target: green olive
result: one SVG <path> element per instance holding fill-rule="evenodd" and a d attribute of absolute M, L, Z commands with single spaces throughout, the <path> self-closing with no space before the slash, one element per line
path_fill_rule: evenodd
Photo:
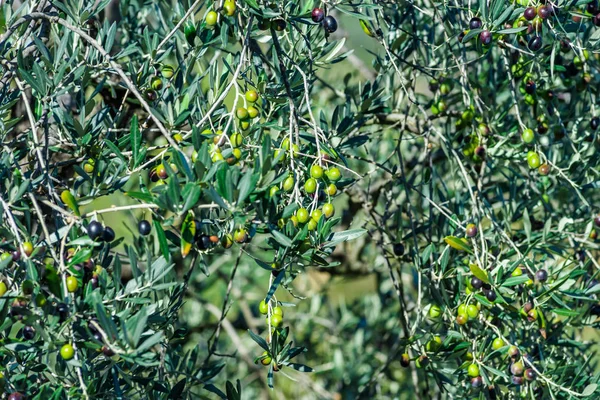
<path fill-rule="evenodd" d="M 331 183 L 332 184 L 329 184 L 325 190 L 326 194 L 330 196 L 334 196 L 337 192 L 337 187 L 335 184 Z"/>
<path fill-rule="evenodd" d="M 305 183 L 304 188 L 306 192 L 306 193 L 311 194 L 315 192 L 317 187 L 317 183 L 315 179 L 313 178 L 309 178 Z"/>
<path fill-rule="evenodd" d="M 226 0 L 223 5 L 223 12 L 228 16 L 232 16 L 235 14 L 237 6 L 236 8 L 236 6 L 235 1 L 231 0 Z"/>
<path fill-rule="evenodd" d="M 74 347 L 69 342 L 61 347 L 60 352 L 61 357 L 65 360 L 69 360 L 73 358 L 74 356 Z"/>
<path fill-rule="evenodd" d="M 249 106 L 247 109 L 249 118 L 252 119 L 256 118 L 259 114 L 259 112 L 257 108 L 253 106 Z"/>
<path fill-rule="evenodd" d="M 534 169 L 539 167 L 541 163 L 539 155 L 535 152 L 534 151 L 530 151 L 527 155 L 527 160 L 528 164 L 531 169 Z"/>
<path fill-rule="evenodd" d="M 243 121 L 248 119 L 249 118 L 249 114 L 247 109 L 243 107 L 239 107 L 236 111 L 236 116 L 238 119 Z"/>
<path fill-rule="evenodd" d="M 322 208 L 323 209 L 323 213 L 327 219 L 333 216 L 335 212 L 335 208 L 334 208 L 333 204 L 329 203 L 325 203 Z"/>
<path fill-rule="evenodd" d="M 284 191 L 288 192 L 292 190 L 294 187 L 295 181 L 293 177 L 291 176 L 290 176 L 286 178 L 283 183 L 283 187 Z"/>
<path fill-rule="evenodd" d="M 206 14 L 205 18 L 205 22 L 208 27 L 212 27 L 216 24 L 218 20 L 218 16 L 216 12 L 212 11 L 210 11 Z"/>
<path fill-rule="evenodd" d="M 341 178 L 341 174 L 338 168 L 336 167 L 331 167 L 333 168 L 329 168 L 325 173 L 327 177 L 330 181 L 336 182 Z"/>
<path fill-rule="evenodd" d="M 76 291 L 77 290 L 79 285 L 77 280 L 74 276 L 70 276 L 66 278 L 66 284 L 68 292 L 72 293 Z"/>
<path fill-rule="evenodd" d="M 298 220 L 299 223 L 306 223 L 309 219 L 309 215 L 308 211 L 304 208 L 301 208 L 296 211 L 296 216 Z"/>
<path fill-rule="evenodd" d="M 495 338 L 492 344 L 492 348 L 495 350 L 498 350 L 505 346 L 504 340 L 503 339 L 498 337 L 499 338 Z"/>
<path fill-rule="evenodd" d="M 470 364 L 468 368 L 468 375 L 472 377 L 476 377 L 480 375 L 480 370 L 477 364 Z"/>
<path fill-rule="evenodd" d="M 247 101 L 251 103 L 255 103 L 258 99 L 258 95 L 257 91 L 252 89 L 253 90 L 249 90 L 245 93 L 245 97 Z"/>
<path fill-rule="evenodd" d="M 266 315 L 268 312 L 268 305 L 263 299 L 259 304 L 259 312 L 264 315 Z"/>
<path fill-rule="evenodd" d="M 310 174 L 312 178 L 317 179 L 319 179 L 323 177 L 324 172 L 322 167 L 318 165 L 313 165 L 310 170 Z"/>
<path fill-rule="evenodd" d="M 440 307 L 436 305 L 432 305 L 430 308 L 428 313 L 430 318 L 435 319 L 439 318 L 441 316 L 442 312 L 442 311 Z"/>

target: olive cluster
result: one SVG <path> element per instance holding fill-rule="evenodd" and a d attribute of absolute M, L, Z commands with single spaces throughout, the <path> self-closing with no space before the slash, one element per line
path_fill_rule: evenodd
<path fill-rule="evenodd" d="M 9 309 L 8 315 L 15 320 L 20 321 L 23 325 L 19 333 L 23 340 L 30 341 L 35 340 L 38 334 L 33 324 L 38 324 L 39 311 L 58 317 L 58 321 L 65 322 L 68 318 L 70 313 L 68 304 L 57 300 L 68 294 L 74 295 L 79 291 L 81 282 L 87 283 L 92 290 L 97 289 L 104 270 L 102 266 L 95 263 L 91 256 L 83 259 L 78 263 L 73 264 L 64 275 L 60 274 L 55 265 L 55 260 L 47 256 L 47 248 L 42 245 L 36 245 L 30 241 L 22 242 L 20 247 L 28 261 L 38 264 L 42 264 L 43 268 L 38 273 L 38 281 L 23 279 L 19 287 L 15 287 L 15 281 L 11 284 L 5 279 L 0 280 L 0 297 L 5 297 L 11 288 L 10 298 L 16 293 Z M 105 227 L 97 221 L 91 221 L 87 227 L 88 236 L 92 240 L 102 242 L 111 242 L 116 238 L 113 230 L 109 227 Z M 20 264 L 24 261 L 20 250 L 16 249 L 11 252 L 3 252 L 0 258 L 3 262 L 9 263 L 5 266 L 12 268 L 14 263 Z M 59 354 L 64 361 L 68 361 L 74 358 L 76 350 L 73 343 L 67 341 L 59 349 Z M 81 253 L 71 246 L 62 256 L 66 265 L 72 264 L 76 257 L 81 258 Z M 19 393 L 14 392 L 11 396 L 18 399 Z"/>
<path fill-rule="evenodd" d="M 331 218 L 335 212 L 335 208 L 331 202 L 331 198 L 336 195 L 338 190 L 336 184 L 341 177 L 340 170 L 336 167 L 332 167 L 325 170 L 319 164 L 315 164 L 310 167 L 310 175 L 304 182 L 304 192 L 310 197 L 320 196 L 319 198 L 328 196 L 321 208 L 314 207 L 310 213 L 305 207 L 300 207 L 290 219 L 295 226 L 307 224 L 308 230 L 313 231 L 315 230 L 319 221 L 322 216 L 326 219 Z M 277 186 L 272 186 L 270 190 L 271 198 L 278 194 L 282 188 L 284 192 L 291 192 L 295 187 L 296 182 L 293 176 L 289 175 L 282 183 L 281 188 Z M 318 194 L 316 193 L 320 183 L 326 187 Z M 289 142 L 284 141 L 283 148 L 289 150 Z M 280 225 L 284 224 L 286 220 L 280 220 Z"/>
<path fill-rule="evenodd" d="M 444 308 L 436 304 L 430 305 L 426 315 L 439 329 L 448 329 L 448 337 L 444 340 L 437 329 L 432 332 L 421 353 L 412 358 L 408 352 L 401 355 L 400 364 L 407 368 L 413 360 L 418 368 L 423 368 L 433 359 L 443 358 L 445 353 L 454 354 L 457 344 L 464 346 L 469 340 L 457 342 L 457 337 L 449 332 L 461 331 L 464 338 L 490 328 L 496 333 L 495 337 L 486 340 L 486 345 L 477 344 L 474 350 L 465 352 L 462 366 L 465 370 L 472 389 L 478 392 L 486 382 L 490 382 L 482 372 L 482 368 L 492 367 L 498 369 L 507 368 L 511 375 L 510 382 L 515 385 L 523 385 L 538 378 L 539 371 L 535 366 L 534 355 L 521 351 L 531 346 L 528 342 L 516 343 L 519 339 L 514 339 L 515 343 L 510 343 L 507 337 L 519 337 L 511 333 L 505 337 L 502 333 L 501 323 L 496 317 L 501 308 L 506 312 L 515 309 L 515 318 L 521 318 L 530 324 L 539 326 L 541 335 L 545 337 L 545 319 L 542 305 L 537 303 L 536 294 L 547 290 L 546 284 L 550 277 L 546 268 L 533 269 L 524 265 L 517 265 L 509 275 L 503 278 L 504 282 L 513 280 L 508 286 L 513 288 L 509 291 L 500 291 L 503 282 L 492 282 L 487 272 L 472 264 L 470 268 L 471 274 L 466 276 L 463 288 L 465 294 L 456 294 L 461 300 L 456 309 Z M 466 247 L 476 243 L 481 233 L 475 224 L 471 223 L 465 226 L 465 238 L 445 238 L 450 247 L 459 251 L 465 251 Z M 505 305 L 518 301 L 518 298 L 524 299 L 519 308 Z M 600 216 L 596 216 L 593 222 L 600 227 Z M 487 369 L 487 376 L 494 375 L 493 369 Z M 502 292 L 502 301 L 498 302 L 499 296 Z"/>
<path fill-rule="evenodd" d="M 219 12 L 226 17 L 231 17 L 235 16 L 237 10 L 237 6 L 234 0 L 225 0 L 222 5 L 221 9 L 214 10 L 210 10 L 205 14 L 204 21 L 204 27 L 208 29 L 212 29 L 216 27 L 219 22 Z M 198 34 L 198 29 L 197 24 L 192 21 L 187 21 L 184 26 L 184 34 L 187 41 L 192 47 Z"/>
<path fill-rule="evenodd" d="M 266 316 L 266 324 L 275 330 L 275 334 L 279 334 L 279 330 L 283 322 L 284 312 L 281 306 L 276 304 L 278 303 L 273 300 L 269 300 L 269 303 L 263 300 L 258 304 L 258 309 L 259 313 Z M 269 351 L 265 350 L 257 359 L 261 364 L 265 366 L 269 366 L 273 361 L 274 357 Z M 276 370 L 279 368 L 276 364 L 274 366 Z"/>
<path fill-rule="evenodd" d="M 531 6 L 525 9 L 524 13 L 512 23 L 508 22 L 504 24 L 504 29 L 513 29 L 524 28 L 516 32 L 519 38 L 519 42 L 526 46 L 530 51 L 535 52 L 539 51 L 542 47 L 543 43 L 541 34 L 543 22 L 555 14 L 555 8 L 551 5 L 541 5 L 537 8 Z M 462 31 L 459 35 L 459 41 L 465 44 L 465 38 L 469 38 L 470 29 L 480 31 L 478 35 L 478 42 L 482 47 L 487 48 L 492 44 L 495 35 L 487 28 L 481 18 L 475 16 L 470 19 L 469 24 L 469 29 Z M 503 42 L 507 39 L 506 35 L 498 32 L 495 37 Z"/>
<path fill-rule="evenodd" d="M 207 233 L 208 228 L 203 225 L 200 221 L 196 220 L 194 222 L 196 227 L 195 232 L 195 237 L 194 237 L 197 249 L 203 251 L 213 248 L 220 243 L 226 248 L 230 247 L 232 243 L 230 235 L 229 238 L 227 234 L 223 239 L 222 242 L 217 235 Z"/>
<path fill-rule="evenodd" d="M 333 16 L 329 15 L 326 16 L 324 10 L 317 7 L 312 10 L 311 15 L 313 22 L 322 24 L 327 33 L 331 33 L 335 32 L 338 28 L 338 24 L 336 19 Z"/>
<path fill-rule="evenodd" d="M 565 37 L 560 39 L 560 51 L 552 56 L 554 65 L 558 66 L 556 73 L 561 79 L 565 89 L 557 88 L 556 83 L 552 83 L 542 78 L 532 65 L 534 56 L 529 52 L 507 51 L 511 77 L 517 83 L 524 105 L 530 108 L 535 118 L 536 127 L 527 126 L 525 118 L 520 128 L 521 139 L 526 147 L 525 159 L 529 168 L 536 171 L 543 177 L 551 173 L 552 167 L 540 149 L 538 135 L 545 135 L 553 127 L 553 140 L 560 141 L 570 129 L 566 122 L 553 120 L 554 108 L 557 101 L 563 101 L 569 96 L 568 89 L 574 85 L 579 92 L 585 90 L 593 80 L 591 73 L 587 71 L 586 65 L 590 56 L 589 52 L 578 48 Z M 467 43 L 477 36 L 479 45 L 484 49 L 490 46 L 495 36 L 504 49 L 515 49 L 514 44 L 526 46 L 530 52 L 535 53 L 543 48 L 542 33 L 547 30 L 546 21 L 568 15 L 563 11 L 573 8 L 569 6 L 559 9 L 550 3 L 533 6 L 524 3 L 527 7 L 514 21 L 505 23 L 504 29 L 511 32 L 505 32 L 501 29 L 495 33 L 488 30 L 488 23 L 477 16 L 470 17 L 468 29 L 461 32 L 458 39 L 462 43 Z M 487 156 L 486 147 L 494 145 L 497 141 L 483 117 L 476 114 L 472 104 L 463 110 L 452 110 L 448 105 L 447 97 L 451 94 L 454 84 L 452 79 L 443 75 L 430 81 L 429 88 L 435 94 L 430 109 L 433 117 L 442 117 L 457 118 L 455 125 L 458 132 L 458 141 L 462 143 L 464 155 L 471 158 L 476 162 L 480 162 Z M 592 21 L 597 21 L 599 15 L 596 1 L 587 4 L 584 9 L 575 9 L 579 13 L 590 16 Z M 585 141 L 593 141 L 594 133 L 600 125 L 600 118 L 592 116 L 589 121 L 590 134 L 585 137 Z M 549 184 L 549 180 L 541 180 L 540 184 L 545 190 Z M 550 48 L 545 50 L 544 56 L 550 56 Z M 459 133 L 471 127 L 471 132 Z M 579 22 L 582 18 L 578 16 L 574 19 Z M 512 42 L 510 47 L 505 45 Z"/>
<path fill-rule="evenodd" d="M 109 226 L 105 226 L 101 223 L 97 221 L 91 221 L 88 225 L 87 230 L 88 236 L 94 241 L 101 241 L 111 243 L 115 238 L 115 231 Z"/>
<path fill-rule="evenodd" d="M 434 117 L 442 116 L 457 117 L 454 125 L 459 135 L 459 141 L 462 142 L 463 150 L 463 154 L 478 163 L 482 162 L 486 156 L 485 142 L 490 134 L 490 130 L 485 121 L 483 116 L 476 114 L 474 107 L 470 106 L 463 110 L 450 113 L 446 98 L 450 96 L 454 88 L 454 84 L 453 80 L 443 74 L 438 78 L 434 78 L 429 81 L 429 88 L 435 95 L 430 107 L 431 113 Z"/>

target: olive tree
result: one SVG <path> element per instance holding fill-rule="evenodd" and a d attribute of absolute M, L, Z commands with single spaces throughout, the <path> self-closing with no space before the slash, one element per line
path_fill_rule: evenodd
<path fill-rule="evenodd" d="M 7 399 L 118 398 L 178 399 L 183 398 L 479 398 L 597 398 L 599 378 L 593 344 L 597 327 L 600 216 L 598 110 L 600 15 L 597 0 L 542 2 L 495 0 L 461 3 L 326 0 L 64 1 L 33 0 L 0 4 L 0 143 L 0 383 Z"/>

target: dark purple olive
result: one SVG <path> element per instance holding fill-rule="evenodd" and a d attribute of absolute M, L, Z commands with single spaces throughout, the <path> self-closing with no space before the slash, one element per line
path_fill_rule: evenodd
<path fill-rule="evenodd" d="M 202 244 L 204 248 L 208 248 L 212 247 L 212 242 L 211 244 L 210 237 L 207 235 L 203 235 L 201 238 Z"/>
<path fill-rule="evenodd" d="M 517 376 L 512 376 L 512 378 L 511 379 L 513 384 L 518 385 L 522 385 L 524 381 L 523 377 Z"/>
<path fill-rule="evenodd" d="M 478 388 L 482 386 L 483 384 L 483 380 L 481 376 L 478 376 L 471 379 L 471 386 L 474 388 Z"/>
<path fill-rule="evenodd" d="M 160 178 L 159 177 L 157 172 L 155 168 L 152 168 L 149 173 L 149 177 L 152 182 L 158 182 Z"/>
<path fill-rule="evenodd" d="M 491 44 L 492 40 L 492 35 L 490 31 L 486 30 L 485 30 L 480 33 L 479 37 L 482 44 L 482 45 L 487 46 Z"/>
<path fill-rule="evenodd" d="M 600 26 L 600 14 L 596 14 L 592 19 L 593 24 L 596 26 Z"/>
<path fill-rule="evenodd" d="M 476 277 L 472 277 L 471 280 L 471 285 L 474 289 L 478 290 L 482 288 L 483 284 L 483 281 Z"/>
<path fill-rule="evenodd" d="M 474 150 L 475 155 L 484 160 L 486 153 L 485 147 L 481 146 L 479 146 Z"/>
<path fill-rule="evenodd" d="M 600 125 L 600 118 L 596 117 L 593 117 L 590 122 L 590 128 L 593 130 L 597 130 Z M 14 260 L 14 255 L 13 258 Z"/>
<path fill-rule="evenodd" d="M 279 32 L 284 31 L 286 28 L 286 22 L 282 19 L 275 19 L 277 20 L 273 20 L 272 23 L 271 23 L 274 29 Z"/>
<path fill-rule="evenodd" d="M 528 80 L 525 84 L 525 91 L 529 94 L 533 94 L 536 90 L 536 85 L 534 81 L 532 80 Z"/>
<path fill-rule="evenodd" d="M 22 333 L 24 338 L 27 340 L 32 340 L 35 336 L 35 329 L 31 326 L 25 326 L 23 329 Z"/>
<path fill-rule="evenodd" d="M 7 400 L 25 400 L 26 398 L 25 396 L 18 392 L 12 392 L 7 398 Z"/>
<path fill-rule="evenodd" d="M 544 282 L 547 280 L 548 276 L 548 274 L 546 270 L 545 269 L 541 269 L 536 272 L 536 279 L 540 282 Z"/>
<path fill-rule="evenodd" d="M 104 228 L 101 223 L 97 221 L 93 221 L 91 222 L 90 222 L 87 228 L 88 235 L 90 239 L 95 240 L 102 237 L 103 232 Z"/>
<path fill-rule="evenodd" d="M 326 16 L 323 21 L 323 25 L 325 29 L 328 33 L 332 33 L 336 31 L 338 27 L 338 25 L 336 19 L 332 16 Z"/>
<path fill-rule="evenodd" d="M 113 350 L 112 350 L 107 346 L 106 345 L 102 347 L 102 351 L 105 356 L 107 357 L 111 357 L 115 354 Z"/>
<path fill-rule="evenodd" d="M 470 20 L 469 25 L 470 30 L 479 29 L 482 27 L 482 23 L 481 19 L 477 17 L 474 17 Z"/>
<path fill-rule="evenodd" d="M 59 303 L 57 306 L 57 311 L 60 313 L 68 313 L 68 306 L 64 303 Z"/>
<path fill-rule="evenodd" d="M 497 295 L 495 291 L 493 290 L 489 290 L 486 294 L 486 296 L 487 300 L 493 303 L 497 298 Z"/>
<path fill-rule="evenodd" d="M 156 91 L 152 89 L 148 89 L 145 93 L 147 101 L 154 102 L 158 97 L 158 95 Z"/>
<path fill-rule="evenodd" d="M 545 6 L 540 6 L 537 11 L 538 15 L 541 19 L 546 19 L 550 16 L 551 12 L 549 8 Z"/>
<path fill-rule="evenodd" d="M 393 246 L 393 251 L 395 256 L 401 256 L 404 254 L 405 248 L 403 244 L 401 243 L 395 243 Z"/>
<path fill-rule="evenodd" d="M 594 220 L 594 224 L 598 227 L 600 227 L 600 214 L 599 214 L 595 216 Z"/>
<path fill-rule="evenodd" d="M 586 9 L 589 14 L 596 15 L 598 12 L 598 4 L 597 0 L 594 0 L 587 4 L 587 5 Z"/>
<path fill-rule="evenodd" d="M 110 227 L 108 226 L 106 226 L 103 233 L 103 240 L 106 242 L 111 242 L 116 238 L 114 230 Z"/>
<path fill-rule="evenodd" d="M 151 225 L 148 221 L 144 220 L 140 220 L 138 224 L 138 229 L 139 233 L 143 236 L 146 236 L 150 234 L 151 230 Z"/>
<path fill-rule="evenodd" d="M 529 40 L 528 47 L 531 51 L 536 52 L 540 50 L 542 46 L 542 38 L 539 36 L 534 36 Z"/>
<path fill-rule="evenodd" d="M 21 256 L 21 254 L 19 250 L 16 250 L 11 253 L 13 261 L 16 261 L 20 260 Z"/>
<path fill-rule="evenodd" d="M 537 375 L 536 374 L 534 370 L 530 368 L 529 368 L 525 370 L 524 374 L 525 378 L 529 381 L 531 381 L 535 380 Z"/>
<path fill-rule="evenodd" d="M 204 250 L 208 249 L 213 246 L 208 235 L 203 234 L 197 239 L 196 244 L 199 250 Z"/>
<path fill-rule="evenodd" d="M 529 7 L 527 8 L 526 8 L 523 14 L 524 18 L 529 21 L 533 20 L 537 14 L 537 10 L 533 7 Z"/>
<path fill-rule="evenodd" d="M 69 314 L 69 310 L 67 304 L 63 303 L 59 303 L 57 306 L 57 310 L 59 314 L 59 320 L 62 322 L 64 322 L 67 318 Z"/>
<path fill-rule="evenodd" d="M 325 16 L 324 11 L 320 8 L 317 7 L 313 9 L 311 13 L 311 17 L 314 22 L 319 23 L 323 20 Z"/>

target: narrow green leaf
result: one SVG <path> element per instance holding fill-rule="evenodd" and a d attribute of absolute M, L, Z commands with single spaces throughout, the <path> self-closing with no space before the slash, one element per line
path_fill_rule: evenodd
<path fill-rule="evenodd" d="M 181 232 L 181 249 L 182 257 L 184 258 L 188 255 L 191 250 L 193 245 L 196 232 L 196 225 L 193 213 L 189 212 L 186 216 L 182 225 Z"/>
<path fill-rule="evenodd" d="M 324 248 L 333 247 L 342 242 L 346 241 L 353 240 L 365 234 L 368 231 L 365 229 L 353 229 L 355 230 L 350 230 L 339 232 L 334 233 L 329 237 L 328 242 L 324 243 L 322 247 Z"/>
<path fill-rule="evenodd" d="M 471 273 L 485 283 L 490 284 L 487 272 L 482 269 L 476 264 L 471 263 L 469 266 L 470 268 Z"/>
<path fill-rule="evenodd" d="M 265 302 L 267 302 L 271 299 L 285 275 L 286 274 L 282 271 L 278 273 L 278 274 L 275 278 L 269 290 L 265 299 Z"/>
<path fill-rule="evenodd" d="M 164 230 L 161 223 L 156 219 L 154 219 L 153 222 L 154 227 L 158 237 L 160 249 L 163 256 L 166 260 L 170 260 L 170 253 L 167 240 L 165 234 Z"/>
<path fill-rule="evenodd" d="M 139 161 L 138 156 L 140 152 L 141 138 L 141 133 L 139 129 L 137 116 L 134 115 L 131 122 L 130 131 L 130 141 L 132 148 L 132 163 L 131 167 L 134 168 L 138 166 Z"/>
<path fill-rule="evenodd" d="M 238 206 L 243 205 L 243 203 L 251 192 L 253 192 L 256 187 L 256 185 L 260 178 L 260 175 L 254 174 L 252 170 L 249 170 L 243 177 L 238 184 L 238 188 L 239 192 L 237 202 Z"/>
<path fill-rule="evenodd" d="M 470 245 L 466 239 L 462 238 L 463 239 L 453 236 L 448 236 L 444 238 L 444 240 L 449 246 L 457 250 L 461 251 L 465 251 L 472 254 L 472 250 Z"/>
<path fill-rule="evenodd" d="M 286 236 L 277 230 L 272 230 L 271 233 L 277 242 L 281 244 L 282 246 L 287 247 L 291 247 L 293 243 L 292 243 L 291 239 Z"/>
<path fill-rule="evenodd" d="M 518 276 L 510 277 L 504 281 L 501 285 L 501 286 L 506 287 L 516 286 L 524 283 L 530 279 L 527 275 L 520 275 L 522 276 Z"/>
<path fill-rule="evenodd" d="M 248 328 L 248 332 L 253 340 L 262 348 L 265 350 L 269 351 L 269 347 L 265 339 L 260 336 L 259 336 L 253 332 L 249 329 Z"/>

